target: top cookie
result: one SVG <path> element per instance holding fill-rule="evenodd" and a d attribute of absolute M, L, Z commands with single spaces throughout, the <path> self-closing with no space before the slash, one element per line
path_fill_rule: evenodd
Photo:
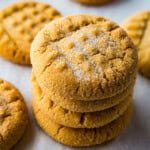
<path fill-rule="evenodd" d="M 8 6 L 0 11 L 0 55 L 9 60 L 16 63 L 23 64 L 30 64 L 30 46 L 33 39 L 37 33 L 44 25 L 50 21 L 55 19 L 61 16 L 59 12 L 55 9 L 49 5 L 41 3 L 35 2 L 18 2 L 20 3 L 15 3 Z"/>
<path fill-rule="evenodd" d="M 139 61 L 139 65 L 138 65 L 140 73 L 141 72 L 148 77 L 150 77 L 150 36 L 150 11 L 142 11 L 130 17 L 126 20 L 124 21 L 122 25 L 128 33 L 131 38 L 136 46 L 138 50 Z"/>
<path fill-rule="evenodd" d="M 53 94 L 63 96 L 69 99 L 84 100 L 98 100 L 115 95 L 125 88 L 129 84 L 133 77 L 135 73 L 137 60 L 137 56 L 136 51 L 133 44 L 126 34 L 126 32 L 117 25 L 109 20 L 102 17 L 90 15 L 74 15 L 55 20 L 44 27 L 38 34 L 32 44 L 31 49 L 31 60 L 33 67 L 34 72 L 37 78 L 38 82 L 42 88 L 53 95 Z"/>

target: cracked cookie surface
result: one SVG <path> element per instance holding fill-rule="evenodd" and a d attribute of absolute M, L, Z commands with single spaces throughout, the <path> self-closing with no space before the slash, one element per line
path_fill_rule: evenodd
<path fill-rule="evenodd" d="M 10 5 L 0 11 L 0 55 L 5 58 L 13 62 L 21 64 L 29 65 L 30 63 L 30 46 L 35 36 L 42 27 L 49 22 L 61 16 L 59 12 L 55 9 L 47 4 L 35 2 L 19 2 Z"/>
<path fill-rule="evenodd" d="M 73 0 L 83 4 L 90 5 L 95 5 L 107 3 L 113 0 Z"/>
<path fill-rule="evenodd" d="M 98 100 L 109 97 L 115 95 L 125 89 L 128 85 L 135 75 L 137 62 L 137 56 L 136 51 L 132 42 L 128 37 L 125 31 L 117 25 L 111 21 L 102 17 L 90 15 L 76 15 L 72 16 L 68 16 L 54 21 L 45 26 L 38 34 L 34 40 L 31 47 L 31 60 L 36 78 L 42 89 L 46 91 L 52 95 L 50 96 L 57 95 L 68 99 L 85 100 Z"/>
<path fill-rule="evenodd" d="M 28 118 L 27 111 L 22 95 L 19 92 L 14 86 L 7 82 L 1 79 L 0 80 L 0 150 L 9 150 L 13 146 L 16 144 L 23 134 L 26 128 L 28 122 Z"/>
<path fill-rule="evenodd" d="M 58 124 L 54 122 L 37 107 L 33 107 L 33 111 L 38 124 L 40 125 L 40 126 L 46 133 L 57 141 L 63 144 L 76 147 L 85 147 L 100 144 L 108 141 L 113 139 L 119 135 L 124 129 L 127 125 L 130 119 L 131 114 L 132 110 L 132 105 L 130 105 L 124 114 L 114 121 L 102 127 L 98 128 L 89 129 L 83 128 L 85 129 L 78 128 L 78 129 L 66 127 L 62 125 Z"/>
<path fill-rule="evenodd" d="M 136 46 L 138 50 L 138 57 L 139 61 L 138 65 L 139 71 L 145 75 L 145 76 L 150 77 L 150 36 L 150 11 L 142 11 L 130 17 L 123 22 L 122 25 L 129 35 L 133 41 Z"/>

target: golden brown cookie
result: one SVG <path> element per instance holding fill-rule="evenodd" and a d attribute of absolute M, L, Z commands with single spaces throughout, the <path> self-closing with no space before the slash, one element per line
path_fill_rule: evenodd
<path fill-rule="evenodd" d="M 11 61 L 16 63 L 29 65 L 30 63 L 30 47 L 31 43 L 35 36 L 42 27 L 50 21 L 55 19 L 61 16 L 59 12 L 55 9 L 54 8 L 47 4 L 35 2 L 31 2 L 27 1 L 29 2 L 20 2 L 12 4 L 1 10 L 0 11 L 0 55 L 5 58 Z"/>
<path fill-rule="evenodd" d="M 26 128 L 28 122 L 28 118 L 27 111 L 23 98 L 19 91 L 12 85 L 9 83 L 1 79 L 0 80 L 0 150 L 8 150 L 18 142 L 22 136 Z"/>
<path fill-rule="evenodd" d="M 31 49 L 31 60 L 36 78 L 42 89 L 52 96 L 52 100 L 54 95 L 60 96 L 68 99 L 85 100 L 99 100 L 105 98 L 111 97 L 119 93 L 127 87 L 131 82 L 135 76 L 137 63 L 137 56 L 136 51 L 132 42 L 128 37 L 125 31 L 116 24 L 109 20 L 102 17 L 98 16 L 84 14 L 82 15 L 76 15 L 64 17 L 56 20 L 50 23 L 43 28 L 37 35 L 32 44 Z"/>
<path fill-rule="evenodd" d="M 150 37 L 149 39 L 150 33 L 150 11 L 142 11 L 130 17 L 124 21 L 122 25 L 124 28 L 128 33 L 131 38 L 136 46 L 138 50 L 139 64 L 138 62 L 139 71 L 145 75 L 145 76 L 150 77 Z"/>
<path fill-rule="evenodd" d="M 107 3 L 113 0 L 73 0 L 83 4 L 90 5 L 95 5 Z"/>
<path fill-rule="evenodd" d="M 56 94 L 57 98 L 56 99 L 52 100 L 51 97 L 52 96 L 49 96 L 43 91 L 42 90 L 38 83 L 37 84 L 36 78 L 32 72 L 31 79 L 31 86 L 33 95 L 37 94 L 40 98 L 40 99 L 44 99 L 43 98 L 48 100 L 49 101 L 47 102 L 52 101 L 58 105 L 63 108 L 71 111 L 80 112 L 90 112 L 101 111 L 112 107 L 115 106 L 124 100 L 129 94 L 133 93 L 133 89 L 135 81 L 130 84 L 129 87 L 120 93 L 112 97 L 106 99 L 91 101 L 85 101 L 65 99 L 66 98 L 60 97 L 58 99 L 58 97 Z"/>
<path fill-rule="evenodd" d="M 114 121 L 107 125 L 99 128 L 87 129 L 82 129 L 78 128 L 78 129 L 66 127 L 62 125 L 58 124 L 54 122 L 37 107 L 33 107 L 33 111 L 37 122 L 46 133 L 57 141 L 63 144 L 76 147 L 85 147 L 100 144 L 115 138 L 116 137 L 122 132 L 127 125 L 130 119 L 132 109 L 131 105 L 124 114 L 120 117 Z"/>
<path fill-rule="evenodd" d="M 131 105 L 132 96 L 131 95 L 127 97 L 119 104 L 111 108 L 101 111 L 96 112 L 84 113 L 73 112 L 63 108 L 57 105 L 51 101 L 46 99 L 41 99 L 41 101 L 36 93 L 34 93 L 33 96 L 33 107 L 37 107 L 53 121 L 57 123 L 68 127 L 77 128 L 97 128 L 105 125 L 109 123 L 118 118 L 125 112 L 129 105 Z"/>

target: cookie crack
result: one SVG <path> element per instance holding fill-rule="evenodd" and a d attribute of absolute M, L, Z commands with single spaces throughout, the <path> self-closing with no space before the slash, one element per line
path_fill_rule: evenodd
<path fill-rule="evenodd" d="M 47 64 L 41 72 L 42 75 L 47 69 L 48 68 L 50 67 L 53 62 L 51 62 Z"/>
<path fill-rule="evenodd" d="M 1 138 L 3 143 L 4 143 L 4 139 L 2 134 L 0 132 L 0 136 Z"/>
<path fill-rule="evenodd" d="M 9 114 L 5 114 L 2 119 L 2 125 L 4 121 L 8 118 L 12 116 L 12 114 L 10 112 Z"/>
<path fill-rule="evenodd" d="M 95 133 L 97 133 L 97 129 L 95 128 L 93 128 L 93 132 L 94 134 L 93 139 L 93 143 L 95 143 L 97 138 L 97 134 Z"/>
<path fill-rule="evenodd" d="M 62 128 L 63 129 L 65 127 L 61 126 L 57 129 L 57 131 L 55 135 L 58 136 Z"/>
<path fill-rule="evenodd" d="M 82 125 L 84 125 L 85 119 L 85 113 L 82 113 L 80 117 L 80 119 L 79 123 Z"/>

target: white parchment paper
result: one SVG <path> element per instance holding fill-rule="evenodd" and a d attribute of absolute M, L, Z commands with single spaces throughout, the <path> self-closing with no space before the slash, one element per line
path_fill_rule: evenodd
<path fill-rule="evenodd" d="M 150 149 L 150 80 L 138 74 L 138 77 L 135 88 L 134 99 L 134 107 L 133 116 L 129 126 L 127 128 L 119 137 L 105 145 L 98 146 L 90 148 L 85 148 L 86 150 L 90 149 L 91 150 L 146 150 Z M 20 141 L 12 150 L 75 150 L 75 148 L 70 148 L 66 146 L 60 144 L 56 142 L 47 136 L 37 125 L 33 117 L 31 109 L 31 98 L 30 83 L 30 79 L 31 67 L 27 67 L 18 65 L 7 61 L 0 57 L 0 77 L 9 81 L 15 85 L 19 89 L 23 95 L 27 104 L 30 116 L 30 120 L 31 122 L 29 127 L 24 136 Z M 102 15 L 109 18 L 114 21 L 120 23 L 123 19 L 132 14 L 141 10 L 145 10 L 150 9 L 150 0 L 115 0 L 111 3 L 106 5 L 94 7 L 84 6 L 74 2 L 70 0 L 41 0 L 41 2 L 45 2 L 50 4 L 58 9 L 63 15 L 67 15 L 81 13 L 89 13 L 98 15 Z M 2 8 L 9 4 L 13 2 L 20 1 L 18 0 L 0 0 L 0 8 Z"/>

